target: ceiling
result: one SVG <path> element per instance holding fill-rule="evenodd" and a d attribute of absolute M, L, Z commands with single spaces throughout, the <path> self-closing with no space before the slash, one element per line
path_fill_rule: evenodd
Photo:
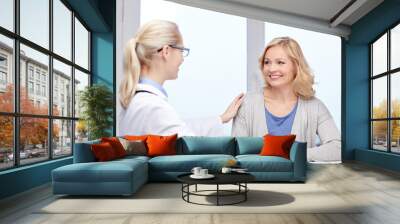
<path fill-rule="evenodd" d="M 363 16 L 380 4 L 384 0 L 168 0 L 170 1 L 190 6 L 241 16 L 248 18 L 306 29 L 335 35 L 344 37 L 348 37 L 351 32 L 351 26 Z"/>

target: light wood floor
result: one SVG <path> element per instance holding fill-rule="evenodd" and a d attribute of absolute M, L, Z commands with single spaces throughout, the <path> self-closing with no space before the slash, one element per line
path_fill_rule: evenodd
<path fill-rule="evenodd" d="M 244 223 L 248 224 L 259 223 L 302 223 L 306 224 L 319 223 L 359 223 L 400 224 L 400 174 L 391 172 L 357 163 L 346 163 L 334 165 L 319 165 L 313 164 L 309 166 L 308 183 L 316 183 L 335 193 L 346 201 L 362 201 L 368 205 L 363 209 L 361 213 L 353 214 L 235 214 L 115 214 L 39 214 L 33 213 L 36 209 L 54 200 L 49 184 L 7 199 L 0 202 L 0 223 L 26 223 L 30 224 L 71 223 L 82 223 L 87 224 L 91 223 L 118 224 L 153 224 L 160 223 L 165 224 L 194 223 L 205 224 L 209 223 L 214 224 L 226 223 L 231 224 Z"/>

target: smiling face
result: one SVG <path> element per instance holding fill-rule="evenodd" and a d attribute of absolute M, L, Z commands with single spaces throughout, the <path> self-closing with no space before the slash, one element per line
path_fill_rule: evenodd
<path fill-rule="evenodd" d="M 278 88 L 286 86 L 291 85 L 295 77 L 295 73 L 296 69 L 295 65 L 286 52 L 281 46 L 277 45 L 272 47 L 267 50 L 264 56 L 263 67 L 262 71 L 266 82 L 269 86 Z"/>

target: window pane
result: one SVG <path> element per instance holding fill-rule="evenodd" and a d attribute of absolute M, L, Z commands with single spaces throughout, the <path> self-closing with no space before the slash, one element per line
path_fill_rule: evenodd
<path fill-rule="evenodd" d="M 372 56 L 373 75 L 376 75 L 387 71 L 387 33 L 380 38 L 373 44 L 373 58 Z"/>
<path fill-rule="evenodd" d="M 373 121 L 372 124 L 372 129 L 373 149 L 381 150 L 383 151 L 387 151 L 387 121 Z"/>
<path fill-rule="evenodd" d="M 20 105 L 21 113 L 29 114 L 33 114 L 48 115 L 48 106 L 49 102 L 48 91 L 48 56 L 37 51 L 22 44 L 21 43 L 20 66 L 20 80 L 21 84 L 20 91 Z"/>
<path fill-rule="evenodd" d="M 373 80 L 373 113 L 372 118 L 387 118 L 387 76 L 376 79 Z"/>
<path fill-rule="evenodd" d="M 400 84 L 400 72 L 393 74 L 391 74 L 391 116 L 394 117 L 400 118 L 400 88 L 399 90 Z"/>
<path fill-rule="evenodd" d="M 71 51 L 72 45 L 71 41 L 72 35 L 72 23 L 71 25 L 72 12 L 59 0 L 53 0 L 53 18 L 54 16 L 53 25 L 53 51 L 58 54 L 70 60 L 71 60 Z"/>
<path fill-rule="evenodd" d="M 13 148 L 13 118 L 9 116 L 0 116 L 0 166 L 0 170 L 5 168 L 12 167 L 14 163 Z"/>
<path fill-rule="evenodd" d="M 400 67 L 400 24 L 391 30 L 391 69 L 394 69 Z"/>
<path fill-rule="evenodd" d="M 394 120 L 392 121 L 391 122 L 391 143 L 391 151 L 393 152 L 400 153 L 400 120 Z"/>
<path fill-rule="evenodd" d="M 20 0 L 20 29 L 21 35 L 29 40 L 38 44 L 45 48 L 48 48 L 49 42 L 49 0 L 34 0 L 36 1 L 28 0 Z"/>
<path fill-rule="evenodd" d="M 89 33 L 86 29 L 76 17 L 75 19 L 75 63 L 81 66 L 86 69 L 89 69 Z"/>
<path fill-rule="evenodd" d="M 75 69 L 75 111 L 75 117 L 80 117 L 81 112 L 80 101 L 80 96 L 81 92 L 85 89 L 85 87 L 89 85 L 89 75 L 80 71 L 81 70 Z"/>
<path fill-rule="evenodd" d="M 13 78 L 14 80 L 13 65 L 13 40 L 2 35 L 0 35 L 0 111 L 5 112 L 14 112 L 14 83 Z"/>
<path fill-rule="evenodd" d="M 43 160 L 49 159 L 48 152 L 48 119 L 23 117 L 20 120 L 20 164 L 25 164 L 37 162 Z"/>
<path fill-rule="evenodd" d="M 53 96 L 53 115 L 67 117 L 72 117 L 72 85 L 71 66 L 65 64 L 59 61 L 54 59 L 53 62 L 53 92 L 52 90 Z"/>
<path fill-rule="evenodd" d="M 59 157 L 72 154 L 72 121 L 70 120 L 54 120 L 53 123 L 53 157 Z"/>
<path fill-rule="evenodd" d="M 88 130 L 86 122 L 83 120 L 79 120 L 75 122 L 75 143 L 82 142 L 84 142 L 88 140 Z"/>
<path fill-rule="evenodd" d="M 0 3 L 0 26 L 9 30 L 12 31 L 14 30 L 13 25 L 14 10 L 13 3 L 14 5 L 13 0 L 1 0 Z"/>

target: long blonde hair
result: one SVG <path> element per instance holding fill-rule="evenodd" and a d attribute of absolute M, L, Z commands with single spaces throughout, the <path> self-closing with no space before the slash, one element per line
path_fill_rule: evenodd
<path fill-rule="evenodd" d="M 125 48 L 124 59 L 124 77 L 121 83 L 119 91 L 120 95 L 120 102 L 122 107 L 126 109 L 135 93 L 141 71 L 141 67 L 145 65 L 150 67 L 153 54 L 154 54 L 161 48 L 166 45 L 175 45 L 182 42 L 182 38 L 177 25 L 173 22 L 161 20 L 153 20 L 141 26 L 135 36 L 129 40 Z"/>
<path fill-rule="evenodd" d="M 269 42 L 264 50 L 263 54 L 259 59 L 259 63 L 261 72 L 263 72 L 265 53 L 266 55 L 267 50 L 275 46 L 279 46 L 283 48 L 288 55 L 296 67 L 296 71 L 295 78 L 293 82 L 293 87 L 295 94 L 305 99 L 311 99 L 315 95 L 315 91 L 313 88 L 314 81 L 314 77 L 308 64 L 304 56 L 300 46 L 295 40 L 289 37 L 278 37 Z M 270 88 L 270 85 L 265 81 L 266 88 Z"/>

